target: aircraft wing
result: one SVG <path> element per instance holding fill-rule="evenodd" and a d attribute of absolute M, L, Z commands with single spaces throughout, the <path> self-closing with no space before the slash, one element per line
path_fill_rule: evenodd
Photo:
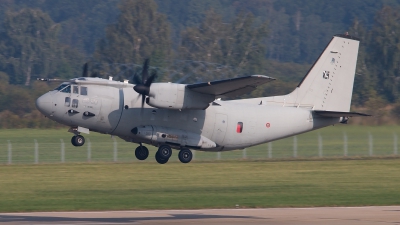
<path fill-rule="evenodd" d="M 313 112 L 320 116 L 327 117 L 350 117 L 367 116 L 371 116 L 371 115 L 355 112 L 346 112 L 328 111 L 318 110 L 314 110 Z"/>
<path fill-rule="evenodd" d="M 252 91 L 257 88 L 257 86 L 267 83 L 276 79 L 267 76 L 261 75 L 252 75 L 250 76 L 240 77 L 236 78 L 207 82 L 187 85 L 187 87 L 193 91 L 206 94 L 210 94 L 219 97 L 234 97 L 248 93 Z"/>

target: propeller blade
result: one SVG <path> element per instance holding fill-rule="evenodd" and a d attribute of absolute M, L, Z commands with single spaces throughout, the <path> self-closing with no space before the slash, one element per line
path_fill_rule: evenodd
<path fill-rule="evenodd" d="M 142 104 L 141 105 L 143 109 L 144 105 L 144 104 L 146 96 L 144 95 L 142 95 L 142 103 L 141 101 Z"/>
<path fill-rule="evenodd" d="M 148 76 L 149 60 L 150 59 L 146 58 L 144 63 L 142 73 L 142 83 L 144 84 L 146 81 Z"/>
<path fill-rule="evenodd" d="M 140 80 L 139 76 L 136 72 L 133 77 L 133 82 L 137 84 L 132 88 L 139 94 L 138 99 L 141 95 L 141 103 L 142 111 L 140 112 L 143 112 L 144 104 L 146 100 L 146 96 L 148 96 L 150 91 L 150 86 L 152 82 L 156 79 L 157 75 L 155 71 L 154 70 L 149 78 L 148 77 L 149 63 L 149 59 L 145 59 L 145 60 L 142 71 L 142 79 Z"/>
<path fill-rule="evenodd" d="M 142 84 L 142 83 L 138 75 L 137 74 L 136 72 L 133 77 L 133 82 L 138 85 L 141 84 Z"/>
<path fill-rule="evenodd" d="M 148 87 L 150 87 L 151 83 L 153 83 L 153 81 L 157 78 L 157 74 L 154 70 L 151 75 L 146 81 L 144 85 Z"/>
<path fill-rule="evenodd" d="M 88 63 L 85 63 L 83 67 L 83 72 L 82 76 L 84 77 L 88 77 Z"/>

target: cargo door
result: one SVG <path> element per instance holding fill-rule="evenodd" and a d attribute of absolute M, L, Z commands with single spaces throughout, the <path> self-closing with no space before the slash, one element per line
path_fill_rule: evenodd
<path fill-rule="evenodd" d="M 98 130 L 104 133 L 111 133 L 115 130 L 118 125 L 120 121 L 123 108 L 124 99 L 123 90 L 112 87 L 101 87 L 103 92 L 108 94 L 101 96 L 101 106 L 99 114 L 96 125 L 97 129 Z"/>

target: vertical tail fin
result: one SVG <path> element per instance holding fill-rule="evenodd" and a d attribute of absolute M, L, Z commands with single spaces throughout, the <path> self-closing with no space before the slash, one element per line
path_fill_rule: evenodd
<path fill-rule="evenodd" d="M 298 106 L 310 106 L 315 110 L 338 111 L 345 112 L 349 112 L 351 102 L 353 87 L 359 44 L 359 39 L 346 35 L 335 35 L 320 56 L 294 91 L 290 94 L 286 96 L 288 100 L 293 102 Z"/>

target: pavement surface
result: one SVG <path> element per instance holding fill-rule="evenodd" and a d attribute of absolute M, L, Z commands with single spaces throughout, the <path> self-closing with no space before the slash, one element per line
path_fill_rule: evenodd
<path fill-rule="evenodd" d="M 381 207 L 334 207 L 312 208 L 282 208 L 260 209 L 216 209 L 194 210 L 166 210 L 144 211 L 114 211 L 92 212 L 46 212 L 24 213 L 0 213 L 0 224 L 9 225 L 19 224 L 42 225 L 54 224 L 69 225 L 102 225 L 113 224 L 117 225 L 130 224 L 189 224 L 193 225 L 208 224 L 230 224 L 237 225 L 241 224 L 262 225 L 287 225 L 291 224 L 296 225 L 377 225 L 400 225 L 400 206 L 383 206 Z"/>

